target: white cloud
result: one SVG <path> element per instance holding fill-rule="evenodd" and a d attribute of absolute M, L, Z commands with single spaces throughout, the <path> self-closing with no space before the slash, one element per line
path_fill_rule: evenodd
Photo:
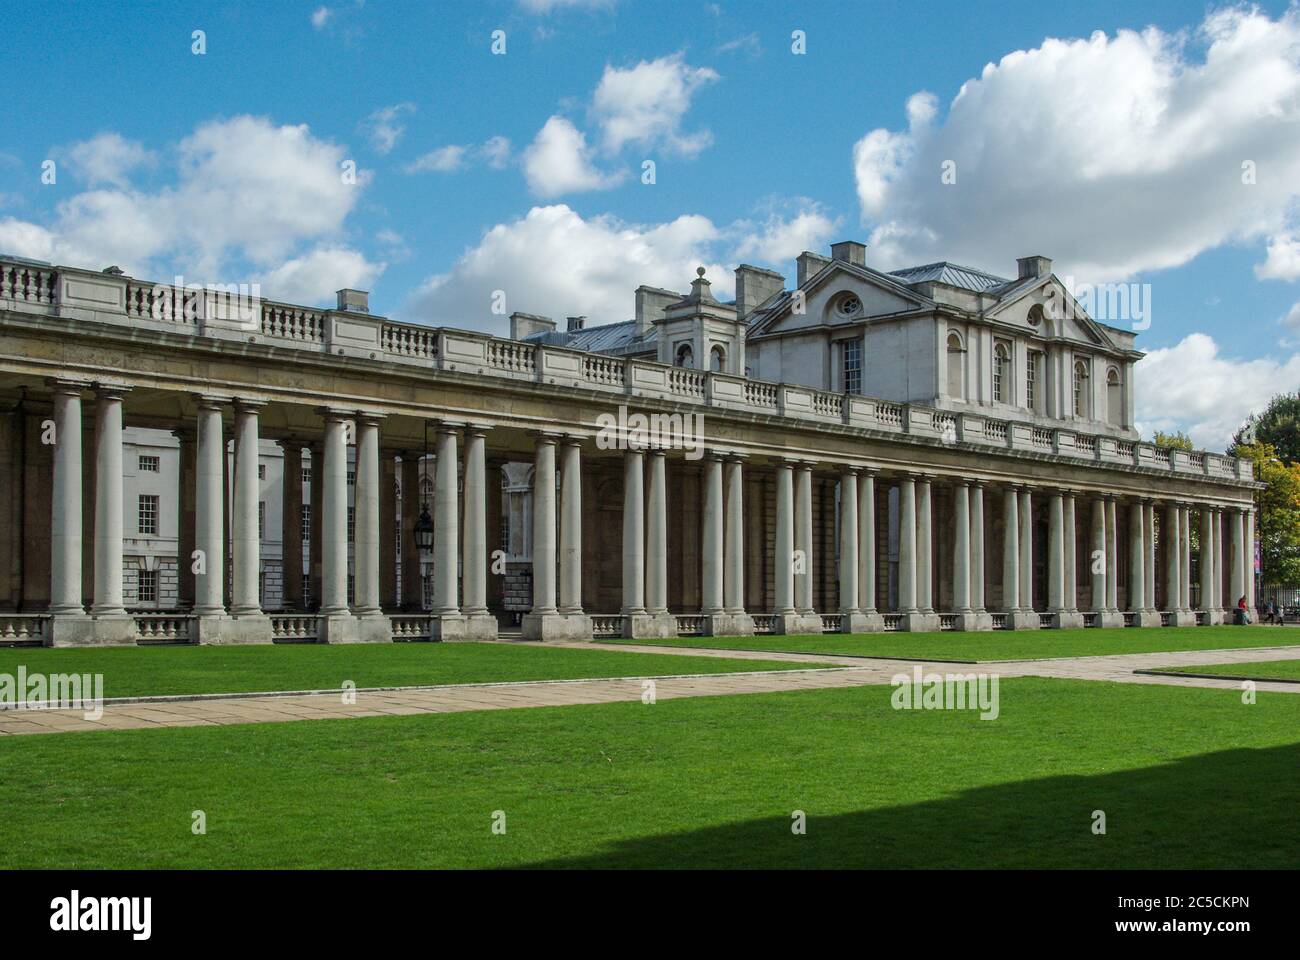
<path fill-rule="evenodd" d="M 432 172 L 454 172 L 466 168 L 471 161 L 481 160 L 494 169 L 502 169 L 509 164 L 511 157 L 511 144 L 508 138 L 498 135 L 490 138 L 480 146 L 460 145 L 450 145 L 435 149 L 419 157 L 404 168 L 407 173 Z"/>
<path fill-rule="evenodd" d="M 1293 329 L 1300 334 L 1300 300 L 1292 305 L 1288 312 L 1280 321 L 1282 325 Z"/>
<path fill-rule="evenodd" d="M 716 298 L 728 299 L 735 285 L 730 271 L 710 258 L 722 234 L 705 216 L 686 215 L 663 224 L 631 225 L 606 215 L 585 220 L 563 204 L 533 208 L 524 218 L 495 226 L 446 273 L 430 278 L 405 306 L 403 313 L 413 320 L 505 333 L 508 318 L 491 314 L 493 291 L 505 291 L 507 313 L 518 311 L 547 315 L 560 320 L 568 315 L 587 315 L 596 323 L 629 319 L 633 314 L 633 292 L 640 283 L 686 291 L 698 265 L 705 265 Z"/>
<path fill-rule="evenodd" d="M 334 292 L 344 288 L 369 290 L 373 282 L 385 268 L 385 264 L 369 262 L 360 252 L 342 247 L 323 246 L 288 261 L 257 278 L 263 296 L 275 300 L 314 305 L 331 304 L 335 303 Z"/>
<path fill-rule="evenodd" d="M 1255 273 L 1261 279 L 1270 279 L 1293 280 L 1300 279 L 1300 235 L 1288 233 L 1271 238 L 1268 244 L 1265 262 L 1256 266 Z"/>
<path fill-rule="evenodd" d="M 518 0 L 518 5 L 521 10 L 528 13 L 547 15 L 558 9 L 592 9 L 609 8 L 615 5 L 616 0 Z"/>
<path fill-rule="evenodd" d="M 692 98 L 701 87 L 718 79 L 718 73 L 707 67 L 695 68 L 686 64 L 680 53 L 642 62 L 633 67 L 621 69 L 607 65 L 593 97 L 592 115 L 602 128 L 604 148 L 613 153 L 628 143 L 657 147 L 685 156 L 695 156 L 712 142 L 712 135 L 706 128 L 689 134 L 681 132 L 681 121 L 690 107 Z"/>
<path fill-rule="evenodd" d="M 126 185 L 132 172 L 143 166 L 154 166 L 157 157 L 137 142 L 128 140 L 114 132 L 105 132 L 60 150 L 55 151 L 76 176 L 93 186 L 105 184 L 121 188 Z"/>
<path fill-rule="evenodd" d="M 369 177 L 361 172 L 355 185 L 343 183 L 341 164 L 346 158 L 342 147 L 313 137 L 306 126 L 277 126 L 264 118 L 241 116 L 204 123 L 167 153 L 176 158 L 175 182 L 153 193 L 127 188 L 81 192 L 58 204 L 49 223 L 39 225 L 10 218 L 0 221 L 0 248 L 22 255 L 89 267 L 117 264 L 137 276 L 163 280 L 178 272 L 197 282 L 236 282 L 243 278 L 224 271 L 266 271 L 295 255 L 302 244 L 338 238 Z"/>
<path fill-rule="evenodd" d="M 831 217 L 820 204 L 805 198 L 798 198 L 786 207 L 794 206 L 792 217 L 785 218 L 776 208 L 771 211 L 761 225 L 744 222 L 737 225 L 741 234 L 733 254 L 737 260 L 756 259 L 769 264 L 779 265 L 796 257 L 805 250 L 821 250 L 827 245 L 838 224 L 838 219 Z"/>
<path fill-rule="evenodd" d="M 390 152 L 404 133 L 406 129 L 401 117 L 414 111 L 414 104 L 407 102 L 378 108 L 360 125 L 360 129 L 368 136 L 374 149 L 382 155 Z"/>
<path fill-rule="evenodd" d="M 623 173 L 604 173 L 593 165 L 585 136 L 568 120 L 558 115 L 552 115 L 523 154 L 524 174 L 530 189 L 537 196 L 551 198 L 565 193 L 606 189 L 614 186 L 623 179 Z"/>
<path fill-rule="evenodd" d="M 1037 251 L 1069 263 L 1076 273 L 1093 282 L 1183 264 L 1200 253 L 1226 243 L 1274 237 L 1279 250 L 1267 272 L 1281 271 L 1288 212 L 1300 194 L 1300 7 L 1293 6 L 1275 21 L 1256 9 L 1237 7 L 1211 13 L 1191 37 L 1152 29 L 1071 40 L 1046 39 L 1038 48 L 1012 52 L 963 85 L 940 121 L 937 102 L 927 94 L 910 99 L 905 131 L 871 130 L 854 147 L 854 168 L 864 222 L 873 226 L 872 245 L 884 266 L 946 258 L 1007 272 L 1016 256 Z M 956 163 L 956 184 L 940 183 L 943 162 Z M 1246 183 L 1243 164 L 1253 164 L 1255 183 Z"/>
<path fill-rule="evenodd" d="M 1300 353 L 1277 359 L 1268 357 L 1246 360 L 1222 356 L 1215 341 L 1205 333 L 1190 334 L 1173 347 L 1152 350 L 1137 364 L 1135 404 L 1139 430 L 1147 437 L 1155 430 L 1167 431 L 1186 430 L 1199 448 L 1222 451 L 1229 443 L 1234 432 L 1252 411 L 1262 411 L 1273 395 L 1293 390 L 1300 381 Z"/>
<path fill-rule="evenodd" d="M 326 6 L 322 6 L 314 10 L 310 17 L 313 27 L 318 30 L 322 30 L 333 16 L 333 10 Z"/>
<path fill-rule="evenodd" d="M 410 173 L 423 172 L 452 172 L 463 168 L 469 148 L 461 145 L 449 145 L 426 153 L 405 167 L 406 172 Z"/>

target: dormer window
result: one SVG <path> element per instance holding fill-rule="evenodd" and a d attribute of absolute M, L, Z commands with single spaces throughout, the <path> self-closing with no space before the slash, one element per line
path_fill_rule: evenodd
<path fill-rule="evenodd" d="M 690 368 L 694 367 L 693 350 L 692 346 L 688 341 L 678 345 L 675 354 L 674 365 L 679 367 Z"/>

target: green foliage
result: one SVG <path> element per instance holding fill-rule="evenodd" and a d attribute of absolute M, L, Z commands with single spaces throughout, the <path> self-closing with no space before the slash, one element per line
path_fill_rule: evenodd
<path fill-rule="evenodd" d="M 1300 391 L 1294 394 L 1281 394 L 1273 397 L 1262 414 L 1252 416 L 1251 420 L 1233 435 L 1232 449 L 1246 444 L 1247 434 L 1253 425 L 1253 443 L 1271 445 L 1276 451 L 1277 456 L 1288 463 L 1300 463 Z"/>
<path fill-rule="evenodd" d="M 1300 585 L 1300 463 L 1284 461 L 1271 444 L 1258 442 L 1253 444 L 1237 444 L 1233 450 L 1234 455 L 1251 460 L 1255 465 L 1255 478 L 1267 485 L 1258 496 L 1257 522 L 1261 548 L 1264 582 L 1271 585 Z"/>
<path fill-rule="evenodd" d="M 1153 435 L 1152 441 L 1157 447 L 1187 450 L 1195 450 L 1195 444 L 1185 432 L 1166 433 L 1156 430 Z"/>

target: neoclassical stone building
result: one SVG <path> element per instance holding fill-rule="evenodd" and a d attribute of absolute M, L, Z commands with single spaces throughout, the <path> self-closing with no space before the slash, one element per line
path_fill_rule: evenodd
<path fill-rule="evenodd" d="M 514 313 L 510 338 L 396 322 L 368 313 L 366 294 L 340 290 L 337 310 L 293 306 L 228 289 L 175 288 L 108 272 L 0 258 L 0 482 L 8 515 L 0 533 L 0 641 L 55 644 L 492 638 L 515 625 L 529 638 L 1144 626 L 1221 622 L 1240 595 L 1253 602 L 1253 480 L 1250 463 L 1211 453 L 1161 449 L 1139 440 L 1133 421 L 1134 333 L 1093 320 L 1066 292 L 1044 257 L 1023 257 L 1013 280 L 943 262 L 891 273 L 871 269 L 861 243 L 799 257 L 796 282 L 750 265 L 737 268 L 735 302 L 716 301 L 702 270 L 687 293 L 639 287 L 633 320 L 597 324 Z M 169 431 L 180 445 L 173 501 L 177 548 L 175 611 L 130 610 L 123 586 L 125 429 Z M 272 439 L 283 452 L 281 503 L 283 553 L 308 562 L 284 564 L 277 609 L 262 608 L 262 444 Z M 431 604 L 420 578 L 431 569 Z"/>

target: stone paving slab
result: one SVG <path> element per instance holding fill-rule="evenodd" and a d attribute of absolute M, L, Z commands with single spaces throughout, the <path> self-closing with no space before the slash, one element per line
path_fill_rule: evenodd
<path fill-rule="evenodd" d="M 836 666 L 780 671 L 575 680 L 507 682 L 355 691 L 354 703 L 344 703 L 341 691 L 275 694 L 106 703 L 98 719 L 87 719 L 81 710 L 0 710 L 0 736 L 28 734 L 198 726 L 423 714 L 640 701 L 645 679 L 654 679 L 657 699 L 667 699 L 881 685 L 919 665 L 925 673 L 995 673 L 1001 677 L 1028 676 L 1240 690 L 1241 681 L 1133 672 L 1167 666 L 1300 659 L 1300 649 L 1289 647 L 1189 651 L 989 662 L 978 664 L 837 656 L 602 644 L 586 642 L 575 646 L 742 659 L 779 659 Z M 1256 690 L 1300 694 L 1300 683 L 1256 682 Z"/>

